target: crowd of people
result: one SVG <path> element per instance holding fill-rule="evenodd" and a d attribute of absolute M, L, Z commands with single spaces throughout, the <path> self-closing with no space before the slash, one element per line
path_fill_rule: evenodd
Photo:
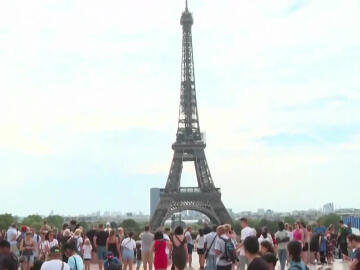
<path fill-rule="evenodd" d="M 161 229 L 151 232 L 149 227 L 145 226 L 143 232 L 136 236 L 137 242 L 132 231 L 127 232 L 121 227 L 116 229 L 110 228 L 110 224 L 101 224 L 86 232 L 75 222 L 64 224 L 61 231 L 57 232 L 44 222 L 38 233 L 33 229 L 23 225 L 19 231 L 15 223 L 2 235 L 0 243 L 0 270 L 30 270 L 90 270 L 90 263 L 96 259 L 99 270 L 133 270 L 133 266 L 138 270 L 142 266 L 144 270 L 165 270 L 169 268 L 176 270 L 191 269 L 193 265 L 192 254 L 196 251 L 198 255 L 200 270 L 246 270 L 274 270 L 278 262 L 280 270 L 284 270 L 286 266 L 290 270 L 307 270 L 310 264 L 326 264 L 331 265 L 336 257 L 349 261 L 349 269 L 354 270 L 360 270 L 360 237 L 351 233 L 351 226 L 346 226 L 340 220 L 338 233 L 333 224 L 326 228 L 319 222 L 314 228 L 301 222 L 297 222 L 294 226 L 279 221 L 277 232 L 270 232 L 268 228 L 264 227 L 259 230 L 249 227 L 246 218 L 240 219 L 241 233 L 237 235 L 230 224 L 226 224 L 210 228 L 206 225 L 195 234 L 190 226 L 184 230 L 180 225 L 173 232 L 169 228 Z"/>

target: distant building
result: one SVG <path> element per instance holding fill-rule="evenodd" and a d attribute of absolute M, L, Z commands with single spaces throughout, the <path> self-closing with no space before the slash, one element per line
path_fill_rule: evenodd
<path fill-rule="evenodd" d="M 151 188 L 150 193 L 150 216 L 152 216 L 154 214 L 158 204 L 160 200 L 160 188 Z"/>
<path fill-rule="evenodd" d="M 323 213 L 326 215 L 330 214 L 335 212 L 334 205 L 333 203 L 328 203 L 324 205 L 323 208 Z"/>

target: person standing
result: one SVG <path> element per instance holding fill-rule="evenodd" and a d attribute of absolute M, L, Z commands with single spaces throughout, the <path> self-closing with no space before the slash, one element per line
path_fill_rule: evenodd
<path fill-rule="evenodd" d="M 338 242 L 340 247 L 340 251 L 341 255 L 339 256 L 344 256 L 342 255 L 348 256 L 347 239 L 348 233 L 348 229 L 349 228 L 345 227 L 343 220 L 340 220 L 339 223 L 338 239 Z"/>
<path fill-rule="evenodd" d="M 290 265 L 288 269 L 289 270 L 306 270 L 307 268 L 305 264 L 301 259 L 301 255 L 302 249 L 301 243 L 299 241 L 293 240 L 288 245 L 288 250 Z"/>
<path fill-rule="evenodd" d="M 327 230 L 326 235 L 327 240 L 329 245 L 328 248 L 329 249 L 328 254 L 328 259 L 327 257 L 328 264 L 332 264 L 334 260 L 335 249 L 336 245 L 336 236 L 334 226 L 333 224 L 330 224 Z"/>
<path fill-rule="evenodd" d="M 164 239 L 165 241 L 166 239 L 166 241 L 171 243 L 170 236 L 170 228 L 166 227 L 168 228 L 165 228 L 163 233 Z M 168 247 L 166 248 L 166 252 L 168 259 L 168 266 L 172 265 L 172 259 L 170 255 L 170 251 Z"/>
<path fill-rule="evenodd" d="M 18 250 L 17 247 L 17 240 L 16 242 L 18 232 L 17 231 L 16 225 L 15 223 L 11 225 L 7 231 L 6 236 L 7 234 L 7 240 L 10 244 L 10 248 L 13 253 L 16 254 Z"/>
<path fill-rule="evenodd" d="M 127 268 L 127 266 L 129 266 L 129 270 L 132 270 L 133 266 L 134 258 L 134 253 L 136 250 L 136 243 L 133 239 L 134 233 L 132 232 L 130 232 L 128 237 L 124 239 L 121 245 L 122 249 L 123 269 L 124 270 L 128 269 Z"/>
<path fill-rule="evenodd" d="M 153 253 L 154 251 L 154 266 L 155 270 L 166 270 L 168 266 L 166 251 L 166 247 L 170 248 L 171 243 L 165 240 L 164 239 L 163 234 L 161 231 L 157 231 L 154 236 Z"/>
<path fill-rule="evenodd" d="M 349 266 L 350 270 L 360 270 L 360 236 L 352 234 L 351 234 L 347 236 L 347 241 L 349 248 L 354 249 L 354 255 L 349 264 Z M 350 258 L 346 256 L 345 258 L 346 260 L 350 260 Z"/>
<path fill-rule="evenodd" d="M 86 238 L 82 247 L 82 253 L 84 261 L 85 269 L 86 270 L 90 270 L 90 264 L 92 257 L 92 246 L 90 241 L 89 238 Z"/>
<path fill-rule="evenodd" d="M 285 268 L 287 257 L 287 244 L 289 243 L 290 239 L 288 235 L 288 233 L 285 229 L 284 223 L 283 222 L 279 222 L 278 226 L 278 230 L 275 234 L 276 241 L 278 244 L 278 256 L 281 268 L 281 270 L 284 270 Z"/>
<path fill-rule="evenodd" d="M 216 265 L 216 269 L 219 270 L 231 270 L 232 268 L 232 262 L 228 260 L 227 261 L 226 252 L 226 243 L 230 238 L 229 232 L 225 227 L 224 225 L 218 227 L 217 230 L 218 237 L 215 243 L 215 252 L 217 256 Z"/>
<path fill-rule="evenodd" d="M 204 252 L 205 254 L 204 247 L 205 239 L 203 230 L 201 229 L 199 229 L 198 234 L 196 239 L 197 247 L 197 251 L 199 259 L 200 270 L 204 270 L 205 260 Z"/>
<path fill-rule="evenodd" d="M 259 252 L 259 242 L 256 236 L 248 236 L 244 241 L 244 243 L 245 255 L 249 263 L 247 269 L 250 270 L 268 270 L 268 266 L 266 261 L 260 257 Z"/>
<path fill-rule="evenodd" d="M 66 270 L 70 270 L 70 266 L 66 263 L 61 260 L 62 256 L 59 247 L 52 247 L 50 251 L 48 257 L 49 260 L 43 263 L 41 267 L 41 270 L 58 270 L 56 269 L 62 270 L 60 269 Z"/>
<path fill-rule="evenodd" d="M 194 246 L 194 245 L 191 233 L 192 233 L 192 227 L 189 226 L 186 231 L 185 233 L 185 237 L 187 242 L 188 250 L 188 263 L 190 269 L 192 266 L 192 254 Z"/>
<path fill-rule="evenodd" d="M 216 270 L 216 260 L 215 245 L 214 245 L 217 238 L 216 227 L 215 225 L 213 228 L 213 231 L 205 235 L 205 239 L 204 246 L 205 254 L 204 254 L 206 261 L 206 270 Z"/>
<path fill-rule="evenodd" d="M 271 245 L 272 247 L 274 244 L 271 234 L 270 234 L 268 229 L 267 227 L 263 227 L 262 230 L 261 234 L 258 240 L 259 244 L 260 244 L 264 241 L 268 241 Z"/>
<path fill-rule="evenodd" d="M 32 238 L 32 233 L 29 231 L 27 231 L 26 234 L 25 239 L 21 240 L 20 247 L 21 255 L 23 259 L 24 257 L 23 265 L 22 269 L 25 270 L 31 270 L 29 269 L 33 266 L 34 260 L 34 256 L 35 244 Z"/>
<path fill-rule="evenodd" d="M 97 255 L 99 270 L 102 270 L 103 265 L 103 261 L 105 260 L 107 255 L 106 250 L 106 242 L 108 237 L 108 233 L 104 231 L 103 223 L 98 226 L 99 230 L 96 233 L 94 239 L 94 244 L 97 251 Z"/>
<path fill-rule="evenodd" d="M 240 248 L 239 266 L 239 270 L 245 270 L 245 266 L 248 265 L 248 261 L 245 255 L 245 250 L 243 245 L 246 238 L 250 236 L 254 236 L 256 235 L 256 231 L 252 228 L 248 226 L 248 222 L 246 218 L 241 218 L 240 221 L 240 225 L 242 229 L 241 232 L 241 242 L 239 246 Z"/>
<path fill-rule="evenodd" d="M 70 266 L 71 270 L 84 270 L 84 266 L 82 258 L 76 253 L 76 248 L 74 244 L 72 243 L 66 243 L 64 247 L 64 252 L 67 257 L 68 257 L 68 265 Z"/>
<path fill-rule="evenodd" d="M 172 239 L 172 248 L 173 246 L 172 253 L 172 259 L 176 270 L 182 270 L 185 268 L 188 256 L 188 252 L 186 243 L 186 239 L 184 235 L 183 229 L 181 226 L 177 226 L 174 232 L 174 235 Z"/>
<path fill-rule="evenodd" d="M 17 256 L 11 251 L 11 247 L 10 243 L 6 240 L 2 240 L 1 242 L 0 240 L 0 269 L 14 270 L 18 270 L 18 265 L 19 265 Z"/>
<path fill-rule="evenodd" d="M 108 238 L 107 239 L 106 244 L 106 248 L 107 252 L 112 252 L 113 256 L 117 258 L 120 258 L 120 244 L 118 239 L 115 235 L 115 231 L 114 230 L 110 230 L 110 233 Z"/>
<path fill-rule="evenodd" d="M 152 270 L 153 262 L 153 257 L 152 250 L 154 238 L 154 236 L 150 231 L 149 226 L 145 226 L 144 230 L 145 231 L 140 234 L 141 244 L 142 256 L 143 266 L 144 270 Z"/>

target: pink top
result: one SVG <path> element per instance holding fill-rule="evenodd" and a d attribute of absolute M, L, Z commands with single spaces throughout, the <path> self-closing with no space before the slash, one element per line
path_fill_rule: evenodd
<path fill-rule="evenodd" d="M 300 229 L 296 229 L 294 232 L 293 237 L 294 240 L 301 242 L 302 240 L 302 236 L 301 231 Z"/>

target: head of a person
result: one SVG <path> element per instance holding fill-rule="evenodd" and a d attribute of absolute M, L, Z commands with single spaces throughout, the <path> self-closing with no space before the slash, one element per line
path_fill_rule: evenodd
<path fill-rule="evenodd" d="M 27 231 L 26 234 L 26 239 L 28 242 L 31 238 L 32 239 L 33 234 L 32 233 L 31 231 Z"/>
<path fill-rule="evenodd" d="M 57 246 L 55 246 L 50 249 L 49 258 L 50 260 L 54 260 L 61 259 L 62 257 L 60 248 Z"/>
<path fill-rule="evenodd" d="M 134 234 L 134 232 L 130 231 L 128 236 L 129 238 L 133 238 Z"/>
<path fill-rule="evenodd" d="M 226 234 L 230 234 L 232 230 L 232 228 L 230 224 L 225 224 L 223 225 L 225 233 Z"/>
<path fill-rule="evenodd" d="M 200 237 L 204 235 L 204 230 L 203 229 L 199 229 L 198 232 L 200 236 Z"/>
<path fill-rule="evenodd" d="M 98 228 L 97 224 L 94 224 L 92 228 L 95 232 Z"/>
<path fill-rule="evenodd" d="M 162 240 L 163 238 L 163 232 L 160 230 L 159 230 L 155 232 L 154 236 L 154 240 Z"/>
<path fill-rule="evenodd" d="M 301 257 L 302 247 L 300 242 L 294 240 L 290 242 L 289 243 L 287 247 L 288 251 L 288 253 L 290 261 L 299 262 L 301 261 Z"/>
<path fill-rule="evenodd" d="M 110 261 L 114 258 L 114 256 L 113 252 L 109 251 L 107 254 L 107 260 Z"/>
<path fill-rule="evenodd" d="M 288 231 L 291 232 L 293 231 L 293 227 L 290 223 L 288 226 Z"/>
<path fill-rule="evenodd" d="M 192 227 L 190 225 L 188 228 L 187 226 L 187 231 L 191 233 L 192 231 Z"/>
<path fill-rule="evenodd" d="M 244 217 L 240 219 L 240 225 L 243 229 L 244 228 L 246 227 L 248 223 L 247 218 Z"/>
<path fill-rule="evenodd" d="M 289 230 L 289 224 L 287 223 L 283 224 L 285 225 L 285 230 Z"/>
<path fill-rule="evenodd" d="M 217 235 L 220 236 L 224 234 L 225 234 L 225 229 L 223 225 L 221 225 L 217 227 Z"/>
<path fill-rule="evenodd" d="M 67 257 L 70 257 L 75 254 L 75 250 L 76 248 L 74 244 L 75 243 L 66 243 L 63 248 L 64 255 Z"/>
<path fill-rule="evenodd" d="M 7 255 L 5 256 L 4 257 L 1 262 L 2 262 L 1 267 L 0 269 L 3 270 L 17 270 L 17 264 L 12 257 L 13 256 Z"/>
<path fill-rule="evenodd" d="M 181 226 L 177 226 L 174 231 L 175 235 L 183 235 L 184 232 L 182 227 Z"/>
<path fill-rule="evenodd" d="M 62 229 L 63 231 L 67 229 L 68 229 L 69 226 L 68 223 L 64 223 L 62 227 Z"/>
<path fill-rule="evenodd" d="M 46 240 L 49 240 L 50 242 L 53 241 L 54 237 L 54 232 L 52 231 L 48 231 L 47 235 L 46 236 Z"/>
<path fill-rule="evenodd" d="M 342 220 L 339 221 L 339 226 L 342 227 L 344 227 L 344 221 Z"/>
<path fill-rule="evenodd" d="M 144 228 L 145 233 L 146 232 L 149 232 L 150 228 L 147 224 Z"/>
<path fill-rule="evenodd" d="M 44 262 L 40 260 L 36 260 L 35 259 L 34 264 L 31 268 L 30 266 L 30 270 L 41 270 L 41 268 L 43 263 Z"/>
<path fill-rule="evenodd" d="M 244 245 L 245 253 L 246 257 L 257 255 L 259 252 L 259 244 L 258 240 L 256 236 L 248 236 L 244 241 Z"/>
<path fill-rule="evenodd" d="M 68 228 L 64 230 L 63 235 L 65 237 L 70 237 L 71 235 L 71 233 L 70 228 L 69 230 Z"/>
<path fill-rule="evenodd" d="M 0 243 L 0 255 L 6 255 L 10 254 L 10 244 L 9 242 L 5 240 L 1 240 Z"/>
<path fill-rule="evenodd" d="M 278 227 L 279 231 L 283 231 L 285 228 L 285 226 L 284 221 L 283 223 L 282 221 L 278 223 Z"/>
<path fill-rule="evenodd" d="M 302 227 L 300 227 L 300 222 L 297 222 L 295 225 L 295 229 L 298 230 Z"/>
<path fill-rule="evenodd" d="M 306 226 L 306 230 L 309 232 L 313 231 L 312 230 L 312 228 L 310 224 Z"/>
<path fill-rule="evenodd" d="M 115 230 L 111 229 L 109 233 L 109 237 L 114 237 L 115 235 Z"/>
<path fill-rule="evenodd" d="M 269 232 L 268 227 L 264 227 L 263 226 L 262 231 L 261 233 L 264 238 L 267 238 L 267 236 Z"/>
<path fill-rule="evenodd" d="M 334 225 L 332 224 L 330 224 L 328 228 L 329 233 L 330 232 L 333 232 L 334 230 Z"/>
<path fill-rule="evenodd" d="M 320 218 L 317 222 L 317 226 L 320 227 L 321 227 L 322 223 L 321 225 L 321 221 Z"/>
<path fill-rule="evenodd" d="M 81 236 L 82 232 L 80 228 L 79 228 L 75 230 L 74 235 L 78 237 Z"/>
<path fill-rule="evenodd" d="M 91 242 L 89 238 L 86 238 L 84 242 L 84 245 L 88 245 L 87 246 L 91 245 Z"/>
<path fill-rule="evenodd" d="M 168 235 L 170 234 L 170 229 L 171 228 L 167 227 L 164 229 L 164 233 Z"/>
<path fill-rule="evenodd" d="M 99 226 L 98 227 L 100 231 L 104 230 L 104 225 L 103 224 L 99 224 Z"/>
<path fill-rule="evenodd" d="M 28 229 L 28 227 L 24 225 L 24 226 L 21 227 L 21 231 L 22 233 L 26 233 Z"/>
<path fill-rule="evenodd" d="M 120 235 L 124 235 L 124 229 L 121 227 L 119 227 L 118 230 L 118 234 Z"/>
<path fill-rule="evenodd" d="M 106 223 L 106 228 L 109 229 L 111 227 L 109 222 Z"/>
<path fill-rule="evenodd" d="M 268 241 L 262 241 L 260 244 L 260 251 L 261 255 L 265 255 L 267 253 L 274 253 L 274 250 L 270 242 Z"/>
<path fill-rule="evenodd" d="M 268 270 L 275 270 L 275 267 L 277 263 L 277 257 L 272 253 L 266 253 L 266 254 L 261 257 L 266 261 L 266 262 L 268 266 Z"/>
<path fill-rule="evenodd" d="M 347 236 L 347 243 L 349 248 L 353 249 L 358 248 L 358 247 L 360 243 L 360 237 L 359 235 L 351 234 Z"/>

